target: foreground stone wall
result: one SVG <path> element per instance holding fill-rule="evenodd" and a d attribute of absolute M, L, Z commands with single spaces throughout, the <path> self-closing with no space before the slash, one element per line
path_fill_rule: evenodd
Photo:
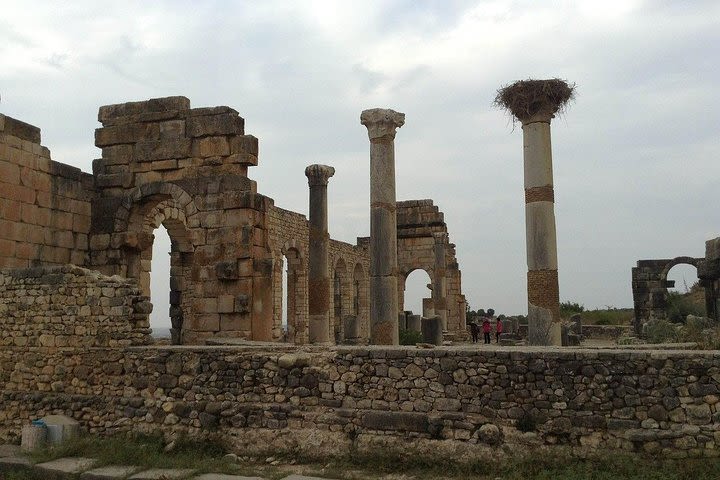
<path fill-rule="evenodd" d="M 24 269 L 0 270 L 0 329 L 3 333 L 0 343 L 3 347 L 113 347 L 145 344 L 150 342 L 148 316 L 152 308 L 148 298 L 141 294 L 136 284 L 131 281 L 117 277 L 107 277 L 96 272 L 73 266 L 59 266 Z"/>
<path fill-rule="evenodd" d="M 25 268 L 30 266 L 54 264 L 69 264 L 84 265 L 87 256 L 93 186 L 92 176 L 82 172 L 77 168 L 50 160 L 50 150 L 41 145 L 41 133 L 39 128 L 0 114 L 0 268 Z"/>
<path fill-rule="evenodd" d="M 525 445 L 634 450 L 676 457 L 717 456 L 720 451 L 720 358 L 716 352 L 665 352 L 554 350 L 540 348 L 502 351 L 443 348 L 434 349 L 342 347 L 304 352 L 286 350 L 263 351 L 224 347 L 137 347 L 126 349 L 92 349 L 68 351 L 6 348 L 0 354 L 0 436 L 4 440 L 16 438 L 27 421 L 51 413 L 64 413 L 77 418 L 90 432 L 105 433 L 133 429 L 141 431 L 185 432 L 225 439 L 240 453 L 291 450 L 317 455 L 344 453 L 352 448 L 397 447 L 408 453 L 417 450 L 458 457 L 477 453 L 477 449 Z"/>

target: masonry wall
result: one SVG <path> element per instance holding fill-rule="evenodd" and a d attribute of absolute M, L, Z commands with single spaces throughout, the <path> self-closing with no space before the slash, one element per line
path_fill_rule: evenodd
<path fill-rule="evenodd" d="M 408 453 L 419 450 L 456 457 L 501 445 L 514 447 L 566 445 L 575 448 L 639 451 L 672 457 L 717 456 L 720 452 L 720 358 L 716 352 L 600 351 L 529 349 L 499 351 L 441 348 L 436 349 L 339 347 L 333 350 L 246 350 L 230 347 L 150 347 L 72 351 L 10 348 L 0 351 L 0 436 L 4 440 L 16 438 L 27 421 L 51 413 L 63 413 L 73 416 L 92 432 L 109 433 L 125 430 L 179 432 L 228 440 L 238 452 L 298 450 L 316 455 L 345 453 L 354 447 L 396 447 Z M 531 431 L 519 431 L 521 418 Z"/>
<path fill-rule="evenodd" d="M 273 337 L 300 343 L 307 343 L 307 271 L 309 223 L 305 215 L 274 206 L 268 210 L 268 238 L 274 261 L 273 274 Z M 357 316 L 360 327 L 361 338 L 367 340 L 369 336 L 369 309 L 367 292 L 368 286 L 369 256 L 367 245 L 352 245 L 345 242 L 330 239 L 329 250 L 330 276 L 333 280 L 329 310 L 331 314 L 331 331 L 335 333 L 335 339 L 339 342 L 343 337 L 343 317 L 350 315 Z M 282 271 L 289 268 L 288 286 L 295 291 L 295 302 L 289 310 L 290 338 L 284 338 L 282 330 L 282 303 L 288 301 L 288 292 L 283 291 Z M 339 309 L 335 308 L 334 294 L 339 291 Z M 357 315 L 354 309 L 356 293 L 359 293 Z M 360 283 L 357 290 L 354 283 L 357 279 Z"/>
<path fill-rule="evenodd" d="M 136 284 L 129 280 L 116 277 L 107 277 L 93 271 L 70 265 L 22 269 L 0 270 L 0 331 L 4 332 L 0 339 L 0 347 L 116 347 L 151 343 L 148 316 L 152 309 L 149 299 L 142 295 Z"/>
<path fill-rule="evenodd" d="M 92 176 L 70 166 L 51 160 L 49 150 L 41 145 L 40 129 L 10 117 L 0 114 L 0 268 L 24 268 L 37 265 L 66 264 L 85 265 L 87 256 L 93 188 Z"/>

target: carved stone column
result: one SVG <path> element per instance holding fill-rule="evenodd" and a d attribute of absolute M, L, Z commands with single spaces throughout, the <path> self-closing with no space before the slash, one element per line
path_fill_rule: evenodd
<path fill-rule="evenodd" d="M 371 109 L 361 112 L 361 123 L 367 127 L 371 144 L 370 159 L 371 209 L 370 260 L 370 309 L 371 343 L 395 345 L 399 343 L 398 332 L 397 253 L 397 231 L 394 144 L 396 129 L 404 124 L 405 115 L 388 109 Z"/>
<path fill-rule="evenodd" d="M 530 345 L 561 345 L 561 327 L 559 305 L 558 271 L 551 142 L 550 127 L 551 119 L 573 98 L 574 86 L 558 79 L 544 80 L 525 80 L 516 82 L 499 90 L 495 102 L 505 108 L 522 123 L 523 135 L 523 145 L 526 229 L 528 316 L 528 339 Z"/>
<path fill-rule="evenodd" d="M 328 263 L 328 246 L 329 242 L 327 200 L 327 186 L 329 178 L 333 176 L 335 172 L 334 168 L 329 166 L 315 164 L 307 167 L 305 171 L 309 184 L 309 252 L 308 285 L 308 307 L 309 321 L 308 330 L 310 343 L 325 343 L 331 341 L 329 308 L 330 300 L 330 283 Z"/>
<path fill-rule="evenodd" d="M 447 233 L 443 232 L 433 233 L 434 241 L 434 245 L 433 249 L 434 255 L 434 279 L 432 291 L 432 296 L 436 315 L 440 317 L 443 332 L 447 332 L 447 293 L 446 270 L 446 257 Z"/>

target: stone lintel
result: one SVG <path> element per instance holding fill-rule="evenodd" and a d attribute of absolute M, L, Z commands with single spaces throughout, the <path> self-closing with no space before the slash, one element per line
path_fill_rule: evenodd
<path fill-rule="evenodd" d="M 333 176 L 335 172 L 334 168 L 330 166 L 318 164 L 308 165 L 305 170 L 305 174 L 308 179 L 309 186 L 323 186 L 328 184 L 329 178 Z"/>
<path fill-rule="evenodd" d="M 361 113 L 361 123 L 368 128 L 368 135 L 370 140 L 394 139 L 396 133 L 396 129 L 402 127 L 405 122 L 405 114 L 389 109 L 374 108 L 365 110 Z"/>

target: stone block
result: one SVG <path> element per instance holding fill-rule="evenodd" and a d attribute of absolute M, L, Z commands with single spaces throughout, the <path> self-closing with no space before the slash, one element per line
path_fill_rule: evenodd
<path fill-rule="evenodd" d="M 208 137 L 198 138 L 193 141 L 192 153 L 194 157 L 199 157 L 203 158 L 219 156 L 225 156 L 230 154 L 230 148 L 226 137 L 220 136 L 212 136 Z"/>
<path fill-rule="evenodd" d="M 218 279 L 227 281 L 230 280 L 235 280 L 239 279 L 238 264 L 237 262 L 221 262 L 216 264 L 215 271 Z"/>
<path fill-rule="evenodd" d="M 362 418 L 362 426 L 368 428 L 376 430 L 392 430 L 404 432 L 419 432 L 423 433 L 428 431 L 428 419 L 427 415 L 423 413 L 403 412 L 391 412 L 373 411 L 365 414 Z"/>
<path fill-rule="evenodd" d="M 191 155 L 192 140 L 181 137 L 180 139 L 165 139 L 157 141 L 148 141 L 138 142 L 135 146 L 134 156 L 137 161 L 142 162 L 160 160 L 185 158 Z"/>
<path fill-rule="evenodd" d="M 134 102 L 129 102 L 121 104 L 108 105 L 100 107 L 98 114 L 98 121 L 104 124 L 109 120 L 119 117 L 131 116 L 144 113 L 173 111 L 182 110 L 188 110 L 190 107 L 190 102 L 188 98 L 180 96 L 156 98 L 144 101 Z"/>
<path fill-rule="evenodd" d="M 217 309 L 218 313 L 230 313 L 234 312 L 234 295 L 220 295 L 217 299 Z"/>
<path fill-rule="evenodd" d="M 217 136 L 220 135 L 242 135 L 244 132 L 244 119 L 233 113 L 223 113 L 223 114 L 204 116 L 195 116 L 187 118 L 186 129 L 186 134 L 190 137 Z"/>
<path fill-rule="evenodd" d="M 112 174 L 100 174 L 95 176 L 95 185 L 99 188 L 119 187 L 128 188 L 132 186 L 133 182 L 133 173 L 114 173 Z"/>
<path fill-rule="evenodd" d="M 421 326 L 423 339 L 424 342 L 434 345 L 442 345 L 442 322 L 440 316 L 434 316 L 430 318 L 422 318 L 422 322 Z"/>
<path fill-rule="evenodd" d="M 252 135 L 237 135 L 230 138 L 230 154 L 249 154 L 257 158 L 259 149 L 258 146 L 258 139 Z"/>

